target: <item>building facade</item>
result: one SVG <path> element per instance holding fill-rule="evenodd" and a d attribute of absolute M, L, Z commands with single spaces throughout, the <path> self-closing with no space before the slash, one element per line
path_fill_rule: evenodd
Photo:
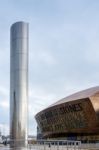
<path fill-rule="evenodd" d="M 74 94 L 62 99 L 54 104 L 38 113 L 35 117 L 39 128 L 43 135 L 43 138 L 50 139 L 63 139 L 72 140 L 91 141 L 98 141 L 99 139 L 99 87 L 94 87 Z"/>

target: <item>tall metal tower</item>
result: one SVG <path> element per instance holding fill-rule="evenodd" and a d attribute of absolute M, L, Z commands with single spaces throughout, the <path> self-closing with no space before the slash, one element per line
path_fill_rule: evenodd
<path fill-rule="evenodd" d="M 28 133 L 27 134 L 28 126 L 27 128 L 28 116 L 28 44 L 29 34 L 28 23 L 22 22 L 16 22 L 11 26 L 10 35 L 10 135 L 11 139 L 15 141 L 16 144 L 16 140 L 18 145 L 20 144 L 23 146 L 27 145 L 26 144 Z"/>

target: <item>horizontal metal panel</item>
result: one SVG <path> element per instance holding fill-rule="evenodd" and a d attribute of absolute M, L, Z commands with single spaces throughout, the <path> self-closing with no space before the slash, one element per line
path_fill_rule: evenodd
<path fill-rule="evenodd" d="M 17 53 L 26 53 L 27 55 L 28 51 L 28 39 L 26 38 L 17 38 L 19 39 L 14 39 L 16 40 L 12 41 L 11 46 L 11 56 L 15 55 Z"/>
<path fill-rule="evenodd" d="M 15 55 L 11 58 L 13 63 L 12 66 L 12 71 L 15 70 L 19 70 L 17 69 L 22 70 L 20 69 L 25 70 L 26 69 L 27 71 L 28 65 L 28 55 L 23 53 L 19 53 L 21 54 L 17 54 Z"/>

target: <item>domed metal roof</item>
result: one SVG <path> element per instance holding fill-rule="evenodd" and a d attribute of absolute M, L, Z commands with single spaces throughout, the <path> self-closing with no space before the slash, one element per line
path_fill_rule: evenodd
<path fill-rule="evenodd" d="M 95 86 L 97 87 L 94 87 L 81 91 L 78 92 L 64 98 L 58 101 L 50 106 L 48 107 L 50 107 L 61 104 L 67 102 L 75 100 L 80 99 L 88 98 L 95 95 L 95 94 L 99 94 L 99 86 Z"/>

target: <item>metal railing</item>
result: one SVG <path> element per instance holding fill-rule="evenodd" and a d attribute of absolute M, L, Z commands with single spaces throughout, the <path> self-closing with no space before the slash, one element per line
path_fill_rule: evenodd
<path fill-rule="evenodd" d="M 81 141 L 60 140 L 40 140 L 32 142 L 34 141 L 32 140 L 24 141 L 20 140 L 14 141 L 16 140 L 10 140 L 10 141 L 6 143 L 5 147 L 2 145 L 0 145 L 0 150 L 99 150 L 99 143 L 84 143 L 86 144 L 81 143 Z M 11 148 L 10 146 L 11 143 Z"/>
<path fill-rule="evenodd" d="M 38 140 L 40 141 L 36 141 L 38 142 L 34 144 L 29 144 L 29 149 L 30 149 L 33 150 L 31 149 L 38 150 L 80 150 L 81 146 L 81 142 L 79 141 L 75 141 L 61 140 Z"/>
<path fill-rule="evenodd" d="M 59 140 L 41 140 L 35 141 L 33 144 L 32 139 L 30 142 L 29 139 L 27 143 L 27 141 L 19 140 L 15 141 L 17 140 L 10 140 L 10 141 L 6 143 L 4 150 L 9 150 L 7 149 L 11 150 L 9 149 L 14 150 L 25 150 L 23 149 L 28 150 L 80 150 L 81 144 L 81 142 L 79 141 L 75 141 Z M 2 149 L 3 150 L 3 146 Z"/>

